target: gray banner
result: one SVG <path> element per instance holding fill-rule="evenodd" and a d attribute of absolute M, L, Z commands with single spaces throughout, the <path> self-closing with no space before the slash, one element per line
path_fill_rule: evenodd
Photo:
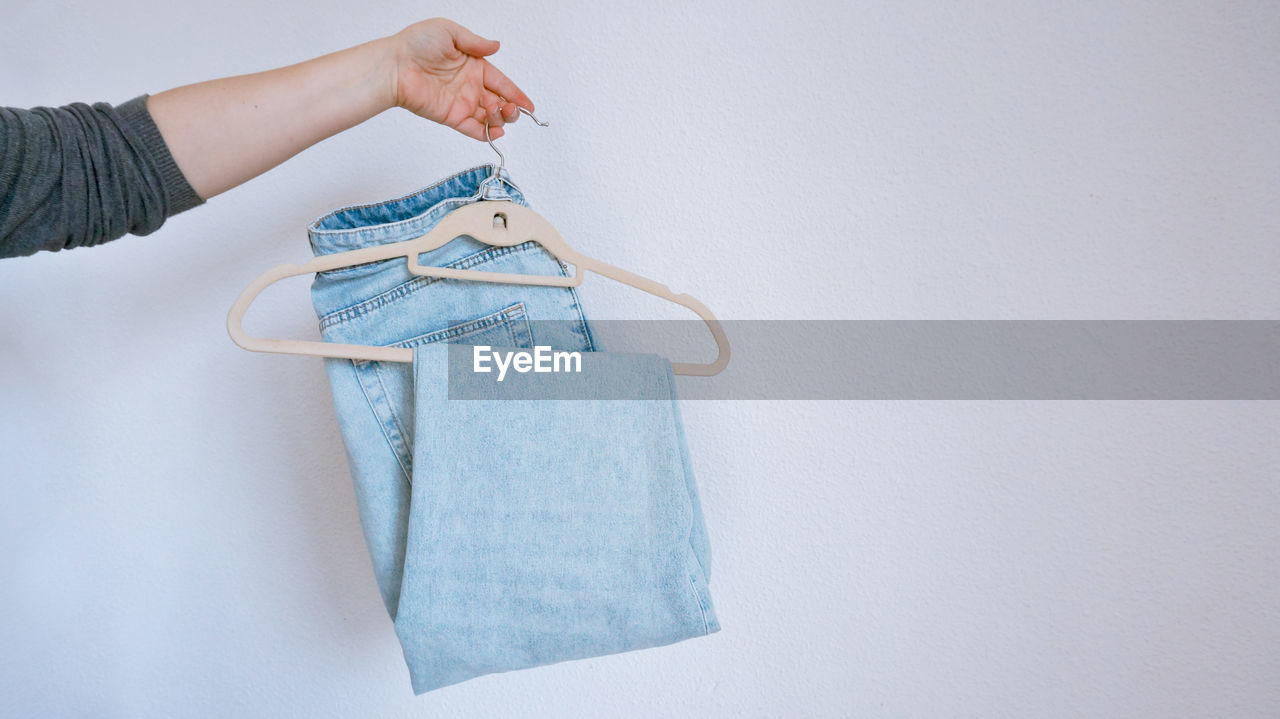
<path fill-rule="evenodd" d="M 725 370 L 712 377 L 676 376 L 676 391 L 681 399 L 1091 399 L 1280 399 L 1280 321 L 1264 320 L 742 320 L 721 322 L 733 352 Z M 710 363 L 716 358 L 716 344 L 706 325 L 697 320 L 647 321 L 591 320 L 591 331 L 606 352 L 657 354 L 673 362 Z M 588 360 L 582 373 L 557 375 L 553 381 L 532 382 L 535 375 L 510 369 L 503 382 L 515 380 L 538 397 L 553 399 L 661 399 L 633 389 L 614 389 L 590 374 L 590 368 L 612 366 Z M 475 388 L 498 379 L 495 371 L 481 377 L 474 375 L 471 352 L 456 346 L 450 350 L 451 398 L 480 398 Z M 555 335 L 538 327 L 548 322 L 530 321 L 532 338 Z"/>

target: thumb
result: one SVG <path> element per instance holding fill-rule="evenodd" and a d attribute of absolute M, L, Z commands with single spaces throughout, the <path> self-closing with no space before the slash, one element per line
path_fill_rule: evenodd
<path fill-rule="evenodd" d="M 461 51 L 469 55 L 480 57 L 491 55 L 499 49 L 499 42 L 495 40 L 489 40 L 473 33 L 464 27 L 455 24 L 450 30 L 456 47 Z"/>

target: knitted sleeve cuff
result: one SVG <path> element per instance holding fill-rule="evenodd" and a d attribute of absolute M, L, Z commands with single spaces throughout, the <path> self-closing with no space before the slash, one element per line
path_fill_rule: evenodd
<path fill-rule="evenodd" d="M 147 108 L 146 101 L 150 94 L 144 93 L 117 106 L 117 110 L 123 122 L 133 129 L 142 140 L 143 148 L 154 163 L 162 182 L 168 205 L 166 215 L 170 216 L 202 204 L 206 201 L 198 196 L 177 165 L 166 143 Z"/>

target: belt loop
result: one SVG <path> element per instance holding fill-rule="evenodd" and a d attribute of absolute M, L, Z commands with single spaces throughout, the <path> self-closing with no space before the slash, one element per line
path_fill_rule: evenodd
<path fill-rule="evenodd" d="M 507 200 L 511 199 L 504 184 L 505 178 L 497 174 L 498 170 L 495 170 L 495 174 L 488 176 L 481 182 L 479 196 L 483 200 Z"/>

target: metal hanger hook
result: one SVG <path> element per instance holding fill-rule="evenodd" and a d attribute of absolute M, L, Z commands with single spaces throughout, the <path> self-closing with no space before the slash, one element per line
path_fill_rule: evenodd
<path fill-rule="evenodd" d="M 499 157 L 500 161 L 488 181 L 501 181 L 500 174 L 501 170 L 505 168 L 505 157 L 501 151 L 495 145 L 489 131 L 490 126 L 486 115 L 485 126 L 485 136 L 486 140 L 490 146 Z M 527 109 L 517 105 L 518 111 L 527 115 L 539 126 L 548 126 L 550 122 L 545 122 L 538 119 L 532 112 Z M 503 103 L 507 102 L 505 98 L 498 96 Z"/>

